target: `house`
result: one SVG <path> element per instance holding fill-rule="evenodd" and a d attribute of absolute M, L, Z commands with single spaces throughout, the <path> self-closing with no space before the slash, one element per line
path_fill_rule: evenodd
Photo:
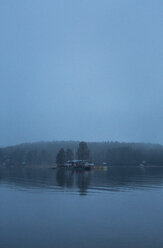
<path fill-rule="evenodd" d="M 65 167 L 70 168 L 77 168 L 90 169 L 95 165 L 89 161 L 85 160 L 70 160 L 68 161 L 64 164 Z"/>

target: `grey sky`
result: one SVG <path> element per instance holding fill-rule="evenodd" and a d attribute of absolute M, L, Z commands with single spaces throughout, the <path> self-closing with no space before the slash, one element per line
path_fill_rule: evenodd
<path fill-rule="evenodd" d="M 163 143 L 163 134 L 162 130 L 163 124 L 163 53 L 163 0 L 157 0 L 64 0 L 30 0 L 26 1 L 18 0 L 0 0 L 0 7 L 0 96 L 0 146 L 42 140 L 78 140 L 97 141 L 104 140 L 137 141 Z"/>

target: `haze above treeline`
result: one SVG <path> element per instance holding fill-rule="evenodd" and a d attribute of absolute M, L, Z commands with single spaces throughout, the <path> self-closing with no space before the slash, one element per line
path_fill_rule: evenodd
<path fill-rule="evenodd" d="M 117 142 L 111 142 L 87 142 L 88 148 L 90 152 L 90 160 L 97 164 L 101 164 L 105 162 L 107 165 L 116 166 L 136 166 L 142 163 L 149 166 L 163 166 L 163 146 L 158 144 L 135 143 Z M 58 152 L 62 148 L 67 152 L 67 149 L 71 149 L 74 155 L 73 159 L 77 159 L 77 151 L 80 141 L 54 141 L 52 142 L 44 142 L 26 143 L 18 145 L 6 147 L 0 149 L 0 165 L 5 166 L 38 166 L 43 165 L 50 166 L 56 163 L 56 157 Z"/>
<path fill-rule="evenodd" d="M 0 47 L 0 66 L 1 70 L 0 77 L 0 146 L 12 145 L 27 142 L 43 140 L 87 140 L 91 141 L 112 140 L 159 143 L 163 144 L 163 99 L 162 95 L 163 89 L 163 34 L 162 30 L 163 24 L 163 5 L 161 0 L 132 0 L 115 0 L 88 0 L 47 0 L 32 0 L 26 1 L 0 0 L 0 28 L 1 32 Z"/>

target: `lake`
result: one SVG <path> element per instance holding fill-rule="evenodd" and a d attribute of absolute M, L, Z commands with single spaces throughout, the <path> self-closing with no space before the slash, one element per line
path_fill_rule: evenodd
<path fill-rule="evenodd" d="M 163 248 L 163 243 L 163 168 L 159 167 L 155 168 L 117 167 L 111 167 L 106 171 L 80 171 L 43 169 L 17 168 L 0 168 L 0 247 L 5 248 L 93 248 L 119 248 L 123 247 L 138 248 Z"/>

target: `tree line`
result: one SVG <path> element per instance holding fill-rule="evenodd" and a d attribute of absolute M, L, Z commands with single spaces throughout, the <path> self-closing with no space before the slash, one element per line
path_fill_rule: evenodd
<path fill-rule="evenodd" d="M 59 141 L 55 142 L 42 142 L 30 143 L 13 146 L 2 148 L 0 148 L 0 165 L 8 166 L 9 165 L 36 165 L 45 164 L 49 165 L 56 162 L 58 158 L 59 150 L 62 155 L 61 158 L 65 161 L 74 159 L 89 160 L 93 161 L 96 165 L 105 162 L 109 165 L 117 166 L 118 165 L 123 166 L 127 165 L 130 166 L 134 165 L 138 165 L 144 161 L 148 165 L 156 165 L 163 166 L 163 146 L 154 144 L 134 143 L 107 142 L 87 142 L 86 145 L 87 148 L 84 154 L 81 152 L 83 148 L 83 142 L 85 145 L 85 142 L 71 141 Z"/>

